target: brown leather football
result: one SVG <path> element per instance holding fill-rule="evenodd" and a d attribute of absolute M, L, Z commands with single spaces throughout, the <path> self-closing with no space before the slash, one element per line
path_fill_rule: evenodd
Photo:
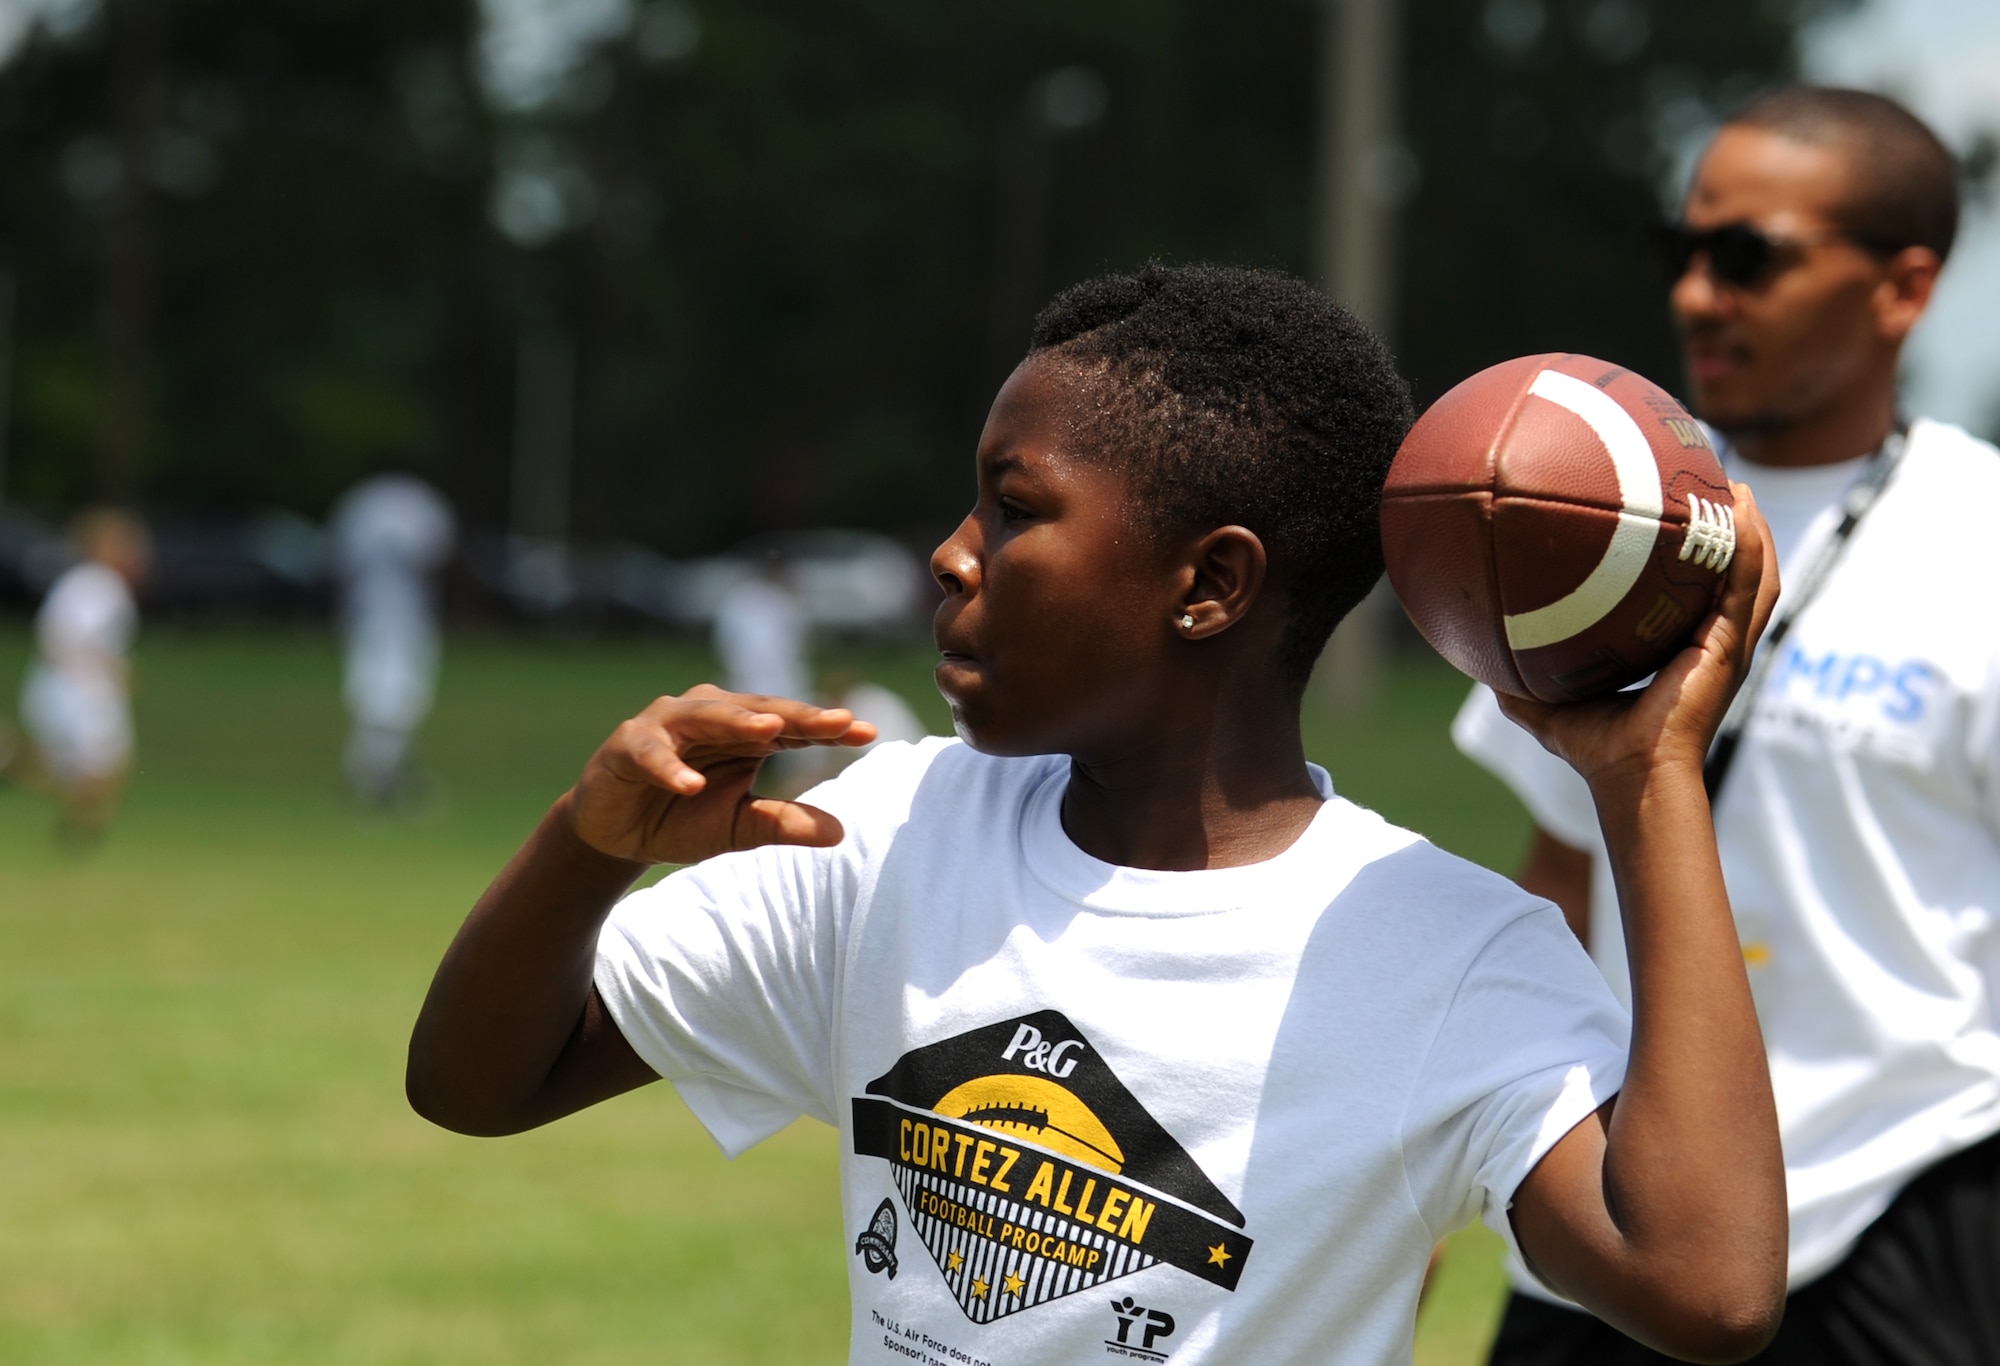
<path fill-rule="evenodd" d="M 1601 695 L 1645 678 L 1684 646 L 1718 597 L 1735 544 L 1732 492 L 1702 429 L 1670 395 L 1630 370 L 1578 354 L 1546 354 L 1515 359 L 1482 371 L 1454 387 L 1429 408 L 1404 440 L 1384 486 L 1381 527 L 1389 578 L 1406 611 L 1425 638 L 1454 666 L 1499 690 L 1557 703 Z"/>

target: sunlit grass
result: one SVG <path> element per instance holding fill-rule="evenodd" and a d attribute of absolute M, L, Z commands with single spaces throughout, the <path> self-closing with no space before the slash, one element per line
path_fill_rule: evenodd
<path fill-rule="evenodd" d="M 440 785 L 417 818 L 397 823 L 351 811 L 337 788 L 341 720 L 333 646 L 312 633 L 151 630 L 140 652 L 140 773 L 109 843 L 81 860 L 55 849 L 43 799 L 0 788 L 0 1360 L 45 1363 L 839 1362 L 846 1352 L 846 1275 L 832 1131 L 805 1123 L 729 1165 L 664 1086 L 514 1140 L 468 1140 L 431 1128 L 400 1097 L 403 1041 L 434 962 L 468 903 L 606 731 L 649 698 L 704 677 L 707 659 L 686 645 L 477 637 L 454 640 L 426 756 Z M 1441 731 L 1460 684 L 1434 667 L 1406 664 L 1366 726 L 1315 719 L 1311 745 L 1344 790 L 1472 855 L 1505 861 L 1522 831 L 1503 796 L 1451 754 Z M 1417 1353 L 1423 1366 L 1476 1360 L 1498 1305 L 1494 1240 L 1475 1232 L 1435 1288 Z M 862 653 L 863 670 L 907 691 L 933 724 L 943 724 L 920 648 Z M 0 626 L 0 687 L 18 678 L 26 632 Z"/>

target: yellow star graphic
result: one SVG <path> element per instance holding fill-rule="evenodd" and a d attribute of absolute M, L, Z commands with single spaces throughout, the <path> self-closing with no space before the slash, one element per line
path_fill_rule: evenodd
<path fill-rule="evenodd" d="M 1025 1279 L 1013 1272 L 1009 1272 L 1003 1283 L 1005 1293 L 1018 1297 L 1022 1292 L 1025 1286 Z"/>
<path fill-rule="evenodd" d="M 1225 1266 L 1231 1255 L 1224 1244 L 1218 1244 L 1208 1248 L 1209 1255 L 1207 1263 L 1219 1266 Z"/>
<path fill-rule="evenodd" d="M 991 1286 L 982 1278 L 975 1278 L 972 1287 L 974 1295 L 981 1298 L 985 1298 Z"/>
<path fill-rule="evenodd" d="M 957 1272 L 962 1266 L 964 1258 L 961 1252 L 955 1249 L 949 1253 L 947 1271 L 953 1273 Z"/>

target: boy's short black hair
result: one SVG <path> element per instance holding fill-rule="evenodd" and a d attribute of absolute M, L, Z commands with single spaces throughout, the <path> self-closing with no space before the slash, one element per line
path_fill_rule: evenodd
<path fill-rule="evenodd" d="M 1377 514 L 1388 467 L 1413 418 L 1409 391 L 1384 344 L 1347 310 L 1301 280 L 1275 272 L 1197 265 L 1173 267 L 1154 263 L 1135 273 L 1107 275 L 1078 284 L 1058 295 L 1035 320 L 1029 351 L 1074 366 L 1093 399 L 1078 433 L 1091 454 L 1127 474 L 1140 514 L 1168 534 L 1239 524 L 1259 535 L 1289 606 L 1279 666 L 1302 688 L 1334 627 L 1369 592 L 1384 570 Z"/>
<path fill-rule="evenodd" d="M 1892 242 L 1929 247 L 1943 260 L 1951 253 L 1960 215 L 1960 192 L 1957 162 L 1935 133 L 1903 105 L 1871 91 L 1795 84 L 1758 95 L 1731 116 L 1726 125 L 1759 128 L 1797 142 L 1830 148 L 1843 154 L 1852 183 L 1842 215 L 1845 227 L 1874 234 Z"/>

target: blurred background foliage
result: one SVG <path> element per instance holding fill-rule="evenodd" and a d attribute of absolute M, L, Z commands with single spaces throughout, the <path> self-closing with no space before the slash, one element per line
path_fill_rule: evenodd
<path fill-rule="evenodd" d="M 1316 68 L 1324 6 L 1308 0 L 963 0 L 946 6 L 909 0 L 572 0 L 556 60 L 508 28 L 516 0 L 105 0 L 52 9 L 0 71 L 0 254 L 16 281 L 6 498 L 51 517 L 103 498 L 186 516 L 277 506 L 315 517 L 358 475 L 393 464 L 434 478 L 473 525 L 703 554 L 758 531 L 834 523 L 923 535 L 956 516 L 986 398 L 1020 352 L 1033 310 L 1064 283 L 1157 256 L 1270 265 L 1311 274 Z M 1402 13 L 1401 142 L 1381 149 L 1372 191 L 1400 208 L 1394 340 L 1422 400 L 1481 365 L 1529 350 L 1588 349 L 1670 381 L 1676 370 L 1647 238 L 1676 156 L 1728 103 L 1791 71 L 1798 29 L 1842 0 L 1407 0 Z M 566 472 L 554 507 L 532 480 L 535 439 L 557 452 Z"/>

